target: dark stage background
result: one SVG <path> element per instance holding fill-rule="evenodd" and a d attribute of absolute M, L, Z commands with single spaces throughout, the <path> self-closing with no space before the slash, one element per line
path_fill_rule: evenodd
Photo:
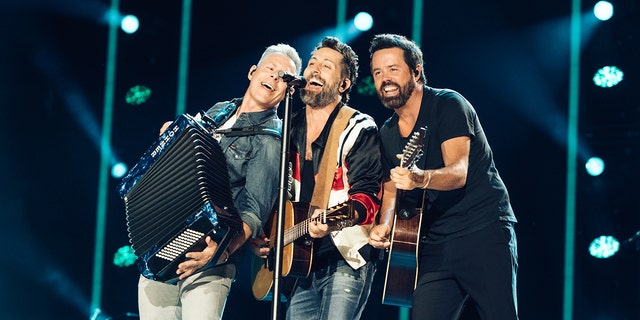
<path fill-rule="evenodd" d="M 579 99 L 579 153 L 576 202 L 575 270 L 565 275 L 564 256 L 570 57 L 570 1 L 544 0 L 535 2 L 451 0 L 425 1 L 421 42 L 425 57 L 425 68 L 430 86 L 453 88 L 467 97 L 477 110 L 494 151 L 497 166 L 509 189 L 518 220 L 519 263 L 518 286 L 520 319 L 562 319 L 564 276 L 574 277 L 573 319 L 640 319 L 640 285 L 638 251 L 625 247 L 610 259 L 594 259 L 586 249 L 593 238 L 610 234 L 622 241 L 640 229 L 639 209 L 636 204 L 640 139 L 640 108 L 638 104 L 640 41 L 640 12 L 638 0 L 613 0 L 616 10 L 612 20 L 594 24 L 590 11 L 595 1 L 583 1 L 584 20 Z M 108 28 L 102 19 L 110 4 L 105 0 L 7 0 L 0 3 L 0 117 L 2 132 L 0 136 L 0 238 L 5 249 L 0 265 L 0 319 L 88 319 L 90 314 L 102 120 Z M 336 26 L 336 2 L 264 1 L 194 1 L 192 11 L 186 111 L 192 115 L 216 102 L 243 95 L 247 83 L 246 74 L 266 46 L 284 41 L 297 47 L 305 65 L 312 46 Z M 112 140 L 113 155 L 131 167 L 154 140 L 162 123 L 175 118 L 182 1 L 122 0 L 120 11 L 137 15 L 142 25 L 136 34 L 118 33 Z M 115 267 L 112 262 L 115 250 L 128 244 L 123 203 L 115 190 L 120 179 L 109 179 L 101 310 L 114 319 L 135 318 L 127 315 L 137 313 L 136 290 L 138 274 L 134 267 Z M 412 1 L 350 0 L 347 7 L 347 20 L 360 11 L 368 11 L 375 18 L 373 27 L 350 42 L 360 57 L 360 85 L 369 74 L 368 42 L 375 33 L 401 33 L 411 37 Z M 224 319 L 269 319 L 271 303 L 255 301 L 251 293 L 247 270 L 242 270 L 229 298 Z M 398 319 L 398 308 L 381 304 L 380 271 L 363 319 Z M 605 89 L 594 86 L 591 77 L 603 65 L 616 65 L 626 72 L 624 80 L 616 87 Z M 391 114 L 372 96 L 353 91 L 351 105 L 374 116 L 379 125 Z M 128 89 L 139 84 L 152 88 L 150 100 L 134 107 L 124 101 Z M 602 176 L 592 177 L 584 173 L 584 160 L 591 154 L 605 159 L 606 167 Z M 301 107 L 296 93 L 293 108 Z"/>

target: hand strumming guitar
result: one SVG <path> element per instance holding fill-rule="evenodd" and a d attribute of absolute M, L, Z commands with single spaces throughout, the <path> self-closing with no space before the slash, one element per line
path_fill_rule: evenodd
<path fill-rule="evenodd" d="M 248 242 L 252 252 L 257 256 L 261 258 L 266 259 L 270 252 L 270 245 L 269 247 L 270 239 L 265 234 L 263 230 L 258 236 L 254 238 L 250 238 L 247 242 Z"/>
<path fill-rule="evenodd" d="M 369 244 L 375 248 L 382 249 L 387 249 L 391 245 L 390 240 L 391 226 L 387 225 L 376 225 L 370 230 L 369 235 L 370 236 L 369 240 Z"/>
<path fill-rule="evenodd" d="M 388 249 L 391 244 L 390 242 L 392 227 L 395 215 L 395 211 L 396 193 L 397 189 L 394 182 L 392 180 L 383 181 L 383 187 L 385 196 L 383 199 L 377 218 L 376 223 L 369 232 L 369 244 L 375 248 L 382 249 Z"/>

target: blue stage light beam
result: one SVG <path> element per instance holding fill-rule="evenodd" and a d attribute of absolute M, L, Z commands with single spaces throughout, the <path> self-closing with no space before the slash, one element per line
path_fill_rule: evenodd
<path fill-rule="evenodd" d="M 339 27 L 328 27 L 306 35 L 297 39 L 292 40 L 290 43 L 300 52 L 311 52 L 315 46 L 326 36 L 334 36 L 341 40 L 342 42 L 349 43 L 353 42 L 358 36 L 362 35 L 364 31 L 358 29 L 355 25 L 355 16 Z"/>
<path fill-rule="evenodd" d="M 10 259 L 0 259 L 1 270 L 9 270 L 2 277 L 29 278 L 37 282 L 42 283 L 41 287 L 54 293 L 63 300 L 87 317 L 91 314 L 90 301 L 86 294 L 74 280 L 72 275 L 68 274 L 50 251 L 44 250 L 40 240 L 33 237 L 29 223 L 23 219 L 27 214 L 24 207 L 24 198 L 18 195 L 16 190 L 11 190 L 3 195 L 12 200 L 3 202 L 3 209 L 7 214 L 3 215 L 3 222 L 0 226 L 0 241 L 12 244 L 13 249 L 21 254 L 12 255 Z M 13 288 L 18 292 L 22 290 L 31 290 L 35 288 L 30 287 L 26 288 Z M 0 308 L 6 306 L 0 303 Z M 22 315 L 28 315 L 28 311 Z"/>
<path fill-rule="evenodd" d="M 101 139 L 100 126 L 95 115 L 91 110 L 93 109 L 85 94 L 83 89 L 78 82 L 68 77 L 67 74 L 66 62 L 58 56 L 55 53 L 50 47 L 45 50 L 40 50 L 35 56 L 34 64 L 44 73 L 55 87 L 69 113 L 78 125 L 89 138 L 96 150 L 100 150 L 100 141 Z M 109 167 L 121 162 L 116 152 L 112 150 L 109 155 Z"/>
<path fill-rule="evenodd" d="M 556 20 L 552 20 L 515 32 L 501 33 L 478 38 L 464 44 L 468 46 L 477 43 L 474 64 L 467 69 L 471 77 L 481 79 L 490 75 L 494 81 L 479 81 L 477 86 L 506 105 L 514 106 L 514 110 L 522 115 L 522 119 L 538 128 L 560 146 L 567 147 L 568 120 L 565 101 L 557 101 L 555 94 L 556 88 L 566 85 L 566 77 L 551 77 L 547 75 L 563 73 L 571 66 L 567 64 L 571 57 L 570 46 L 566 43 L 570 37 L 571 20 L 568 16 Z M 575 50 L 581 50 L 593 34 L 598 25 L 597 21 L 590 12 L 582 12 L 580 16 L 583 40 Z M 594 153 L 583 137 L 577 136 L 578 160 L 583 163 Z M 455 55 L 462 50 L 454 46 L 450 55 Z M 462 54 L 459 60 L 464 61 Z M 494 62 L 501 61 L 500 65 Z"/>
<path fill-rule="evenodd" d="M 108 26 L 108 39 L 106 57 L 105 87 L 103 103 L 102 132 L 100 138 L 100 159 L 98 187 L 96 209 L 95 243 L 94 256 L 94 264 L 92 282 L 91 309 L 100 309 L 102 297 L 102 286 L 104 263 L 104 256 L 106 220 L 107 210 L 108 181 L 109 167 L 114 163 L 112 162 L 113 152 L 111 146 L 111 136 L 115 85 L 117 40 L 119 21 L 112 21 Z M 110 12 L 114 13 L 119 12 L 119 0 L 111 0 Z"/>

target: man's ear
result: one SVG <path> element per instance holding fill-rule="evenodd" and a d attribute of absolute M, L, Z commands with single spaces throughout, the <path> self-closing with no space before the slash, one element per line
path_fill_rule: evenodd
<path fill-rule="evenodd" d="M 344 92 L 345 91 L 349 88 L 350 84 L 351 83 L 349 79 L 346 78 L 341 82 L 340 87 L 340 92 Z"/>
<path fill-rule="evenodd" d="M 256 64 L 255 66 L 254 64 L 250 69 L 247 76 L 250 81 L 257 68 Z"/>

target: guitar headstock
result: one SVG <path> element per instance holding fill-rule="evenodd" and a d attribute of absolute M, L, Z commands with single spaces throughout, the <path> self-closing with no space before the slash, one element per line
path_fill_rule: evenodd
<path fill-rule="evenodd" d="M 322 223 L 332 225 L 336 225 L 341 222 L 350 220 L 354 219 L 354 215 L 353 210 L 349 204 L 349 201 L 346 201 L 330 208 L 329 208 L 319 217 Z"/>
<path fill-rule="evenodd" d="M 423 154 L 422 148 L 424 143 L 424 139 L 426 135 L 427 127 L 423 126 L 417 131 L 412 134 L 408 142 L 404 147 L 402 157 L 400 161 L 400 167 L 407 168 L 413 166 L 417 161 Z"/>

